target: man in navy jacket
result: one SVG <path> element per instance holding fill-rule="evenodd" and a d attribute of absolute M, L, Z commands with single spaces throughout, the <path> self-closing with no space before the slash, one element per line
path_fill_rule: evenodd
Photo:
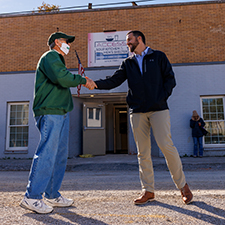
<path fill-rule="evenodd" d="M 94 81 L 98 89 L 111 89 L 120 85 L 127 79 L 129 88 L 128 92 L 127 100 L 130 110 L 130 119 L 135 141 L 137 146 L 140 178 L 143 192 L 141 196 L 134 200 L 134 204 L 144 204 L 150 201 L 154 200 L 154 175 L 151 155 L 150 128 L 152 127 L 153 132 L 156 142 L 164 155 L 173 180 L 177 188 L 181 190 L 182 198 L 185 204 L 191 203 L 193 196 L 186 182 L 180 158 L 178 152 L 171 139 L 170 124 L 170 116 L 167 103 L 167 100 L 176 84 L 173 71 L 170 63 L 166 56 L 163 52 L 154 50 L 146 46 L 145 41 L 145 37 L 143 33 L 139 31 L 130 31 L 126 37 L 127 45 L 130 51 L 134 53 L 133 55 L 124 60 L 118 70 L 109 79 Z"/>

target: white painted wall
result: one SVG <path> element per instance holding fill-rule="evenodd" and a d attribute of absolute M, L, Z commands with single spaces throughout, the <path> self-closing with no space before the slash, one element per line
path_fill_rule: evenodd
<path fill-rule="evenodd" d="M 178 150 L 180 155 L 182 156 L 186 154 L 189 155 L 193 154 L 193 142 L 191 134 L 191 129 L 189 125 L 193 110 L 197 110 L 197 111 L 202 118 L 200 104 L 200 96 L 205 95 L 225 95 L 225 80 L 224 78 L 225 64 L 215 64 L 213 65 L 175 66 L 173 68 L 175 73 L 177 85 L 174 90 L 172 95 L 168 101 L 170 110 L 171 118 L 172 138 L 173 136 L 174 143 Z"/>
<path fill-rule="evenodd" d="M 34 72 L 32 73 L 0 73 L 0 154 L 0 158 L 8 157 L 13 158 L 32 158 L 39 140 L 39 134 L 36 128 L 33 117 L 32 108 L 34 84 Z M 181 156 L 186 154 L 191 156 L 193 147 L 191 133 L 191 128 L 189 127 L 189 123 L 193 110 L 197 110 L 199 114 L 201 114 L 200 105 L 200 96 L 205 95 L 225 95 L 225 78 L 224 80 L 225 63 L 223 64 L 187 65 L 173 66 L 175 74 L 177 85 L 168 101 L 171 117 L 171 128 L 173 141 Z M 5 154 L 5 148 L 7 108 L 7 102 L 14 102 L 17 101 L 30 101 L 29 132 L 29 148 L 27 154 L 14 154 L 16 153 Z M 70 114 L 70 134 L 69 145 L 70 157 L 81 154 L 82 146 L 82 104 L 85 99 L 79 98 L 74 98 L 74 109 Z M 104 79 L 105 77 L 113 74 L 114 69 L 107 69 L 105 70 L 101 68 L 100 70 L 87 70 L 85 74 L 94 80 L 101 78 Z M 109 93 L 122 93 L 127 92 L 128 89 L 126 81 L 121 86 L 110 91 L 98 90 L 90 91 L 82 86 L 81 95 L 84 94 Z M 130 128 L 128 134 L 129 132 L 128 144 L 131 149 L 131 152 L 135 152 L 135 145 Z M 77 89 L 72 87 L 71 91 L 73 94 L 77 94 Z M 153 141 L 154 152 L 157 147 Z"/>
<path fill-rule="evenodd" d="M 32 109 L 33 96 L 34 84 L 34 73 L 18 73 L 12 74 L 11 72 L 7 74 L 1 74 L 0 77 L 0 135 L 0 158 L 8 157 L 13 158 L 32 158 L 37 144 L 39 140 L 39 134 L 36 128 L 33 116 Z M 5 142 L 6 138 L 7 120 L 7 102 L 22 102 L 24 101 L 29 102 L 29 136 L 28 153 L 24 154 L 20 154 L 12 153 L 5 154 L 5 148 L 6 144 Z"/>

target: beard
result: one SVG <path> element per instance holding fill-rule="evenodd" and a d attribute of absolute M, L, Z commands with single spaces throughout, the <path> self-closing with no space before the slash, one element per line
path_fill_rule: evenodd
<path fill-rule="evenodd" d="M 139 43 L 137 40 L 136 38 L 136 40 L 132 45 L 131 43 L 130 52 L 134 52 L 134 51 L 138 45 Z"/>

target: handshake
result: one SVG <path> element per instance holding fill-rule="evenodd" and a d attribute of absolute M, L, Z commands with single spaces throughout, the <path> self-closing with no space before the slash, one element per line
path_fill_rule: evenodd
<path fill-rule="evenodd" d="M 94 90 L 92 89 L 97 88 L 97 86 L 95 82 L 91 79 L 86 76 L 85 75 L 86 81 L 87 81 L 85 85 L 84 84 L 82 85 L 90 90 Z"/>

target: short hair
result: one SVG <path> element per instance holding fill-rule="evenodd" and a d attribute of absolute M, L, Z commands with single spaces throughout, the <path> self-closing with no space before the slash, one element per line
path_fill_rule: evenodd
<path fill-rule="evenodd" d="M 132 33 L 136 38 L 140 36 L 141 36 L 143 43 L 146 44 L 145 39 L 145 38 L 144 34 L 140 31 L 136 30 L 131 30 L 133 31 L 130 31 L 126 34 L 128 35 Z"/>
<path fill-rule="evenodd" d="M 50 49 L 52 49 L 56 46 L 55 42 L 56 41 L 52 42 L 49 46 Z"/>

